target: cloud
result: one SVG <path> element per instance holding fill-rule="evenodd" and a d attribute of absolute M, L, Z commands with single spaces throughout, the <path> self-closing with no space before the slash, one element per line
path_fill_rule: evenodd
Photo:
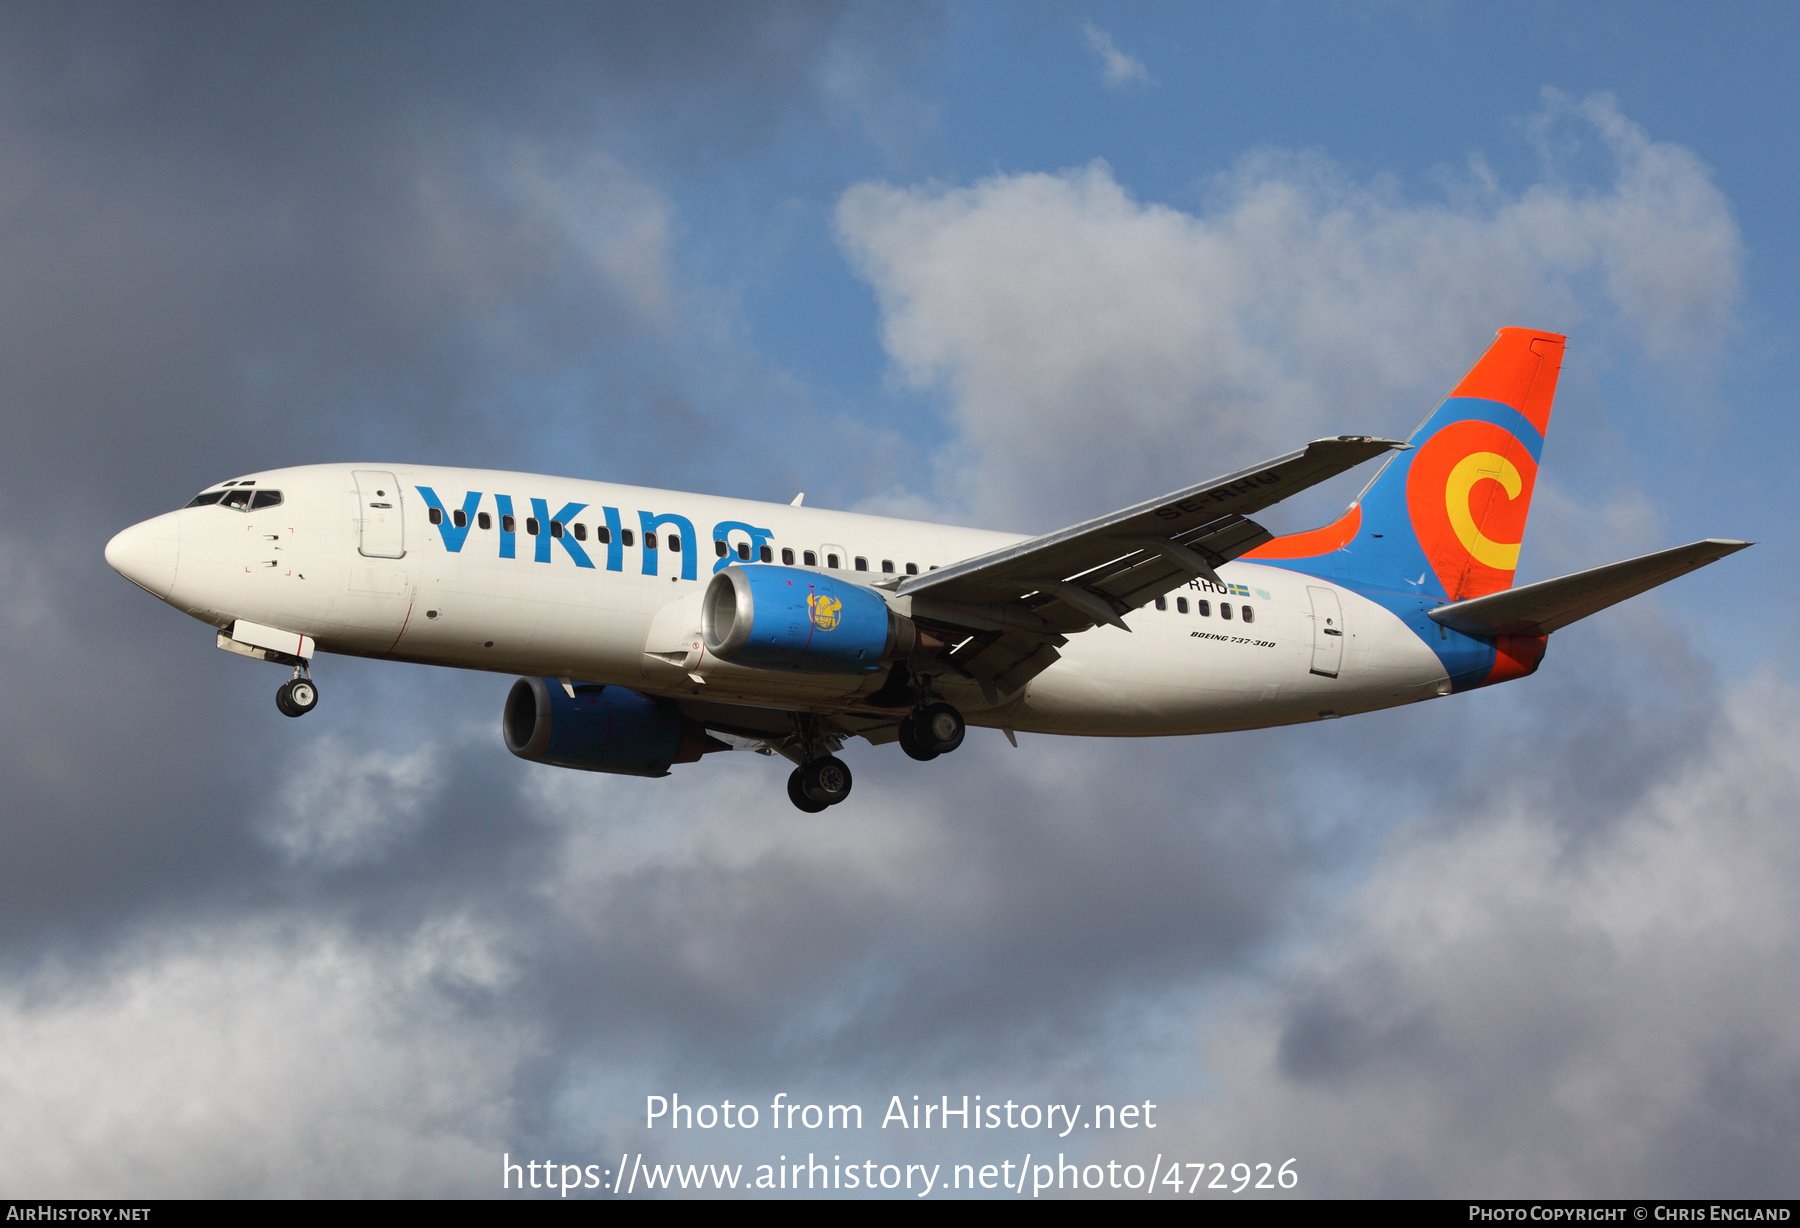
<path fill-rule="evenodd" d="M 1102 161 L 1059 174 L 999 174 L 968 187 L 857 184 L 841 197 L 837 222 L 845 251 L 880 300 L 883 342 L 899 380 L 942 401 L 955 439 L 940 457 L 939 493 L 983 522 L 1046 529 L 1269 456 L 1324 433 L 1406 433 L 1503 324 L 1528 324 L 1577 334 L 1581 346 L 1623 349 L 1678 369 L 1712 358 L 1733 326 L 1743 251 L 1729 205 L 1691 151 L 1651 140 L 1599 96 L 1575 105 L 1553 99 L 1544 119 L 1597 141 L 1611 163 L 1611 181 L 1593 189 L 1550 178 L 1508 195 L 1476 175 L 1461 203 L 1407 203 L 1385 184 L 1356 184 L 1322 158 L 1258 153 L 1214 185 L 1215 202 L 1200 214 L 1136 200 Z M 1084 502 L 1068 504 L 1059 478 L 1080 474 Z"/>
<path fill-rule="evenodd" d="M 498 463 L 521 464 L 544 436 L 519 421 L 555 401 L 579 398 L 586 432 L 628 436 L 656 408 L 705 401 L 693 376 L 719 359 L 686 347 L 675 321 L 698 315 L 669 262 L 673 215 L 667 185 L 698 157 L 751 158 L 788 120 L 825 108 L 820 61 L 847 57 L 881 80 L 887 25 L 877 17 L 850 21 L 836 5 L 724 4 L 678 20 L 654 5 L 627 3 L 596 9 L 546 3 L 519 14 L 401 4 L 375 11 L 321 14 L 112 11 L 104 22 L 68 12 L 18 11 L 0 18 L 0 163 L 4 163 L 0 360 L 9 372 L 0 407 L 11 432 L 0 499 L 12 524 L 47 502 L 57 469 L 79 466 L 94 483 L 93 524 L 55 523 L 88 539 L 230 472 L 351 454 L 483 450 Z"/>
<path fill-rule="evenodd" d="M 1121 89 L 1133 84 L 1147 85 L 1153 83 L 1147 68 L 1141 60 L 1118 49 L 1110 35 L 1089 22 L 1084 24 L 1083 33 L 1091 49 L 1100 57 L 1104 82 L 1109 88 Z"/>
<path fill-rule="evenodd" d="M 23 1197 L 398 1196 L 426 1190 L 486 1194 L 512 1114 L 510 1079 L 536 1043 L 529 1024 L 515 1016 L 467 1011 L 470 1000 L 492 1000 L 507 987 L 505 963 L 479 928 L 449 919 L 388 942 L 358 938 L 337 926 L 300 917 L 216 926 L 147 928 L 99 967 L 48 965 L 0 986 L 0 1092 L 9 1108 L 0 1118 L 0 1185 Z"/>
<path fill-rule="evenodd" d="M 295 758 L 276 792 L 273 812 L 264 819 L 262 835 L 290 861 L 337 868 L 379 858 L 401 840 L 415 833 L 435 803 L 443 780 L 437 748 L 428 742 L 401 756 L 378 750 L 359 751 L 347 739 L 328 734 L 307 746 Z"/>
<path fill-rule="evenodd" d="M 1790 886 L 1800 869 L 1800 838 L 1790 802 L 1800 784 L 1800 699 L 1789 679 L 1763 674 L 1728 697 L 1698 752 L 1600 829 L 1567 821 L 1582 811 L 1520 779 L 1493 778 L 1482 805 L 1445 826 L 1425 819 L 1396 832 L 1376 870 L 1267 990 L 1246 995 L 1209 1027 L 1205 1056 L 1219 1090 L 1184 1115 L 1181 1132 L 1259 1156 L 1301 1155 L 1309 1190 L 1334 1196 L 1785 1196 L 1800 1158 L 1800 1044 L 1794 1033 L 1800 986 L 1783 972 L 1800 960 L 1800 913 Z M 1545 765 L 1556 778 L 1578 770 L 1567 761 Z"/>

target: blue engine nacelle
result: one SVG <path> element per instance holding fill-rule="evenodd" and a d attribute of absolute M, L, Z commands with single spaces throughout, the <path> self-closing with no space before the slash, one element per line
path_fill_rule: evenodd
<path fill-rule="evenodd" d="M 702 630 L 706 649 L 725 661 L 752 668 L 849 675 L 874 672 L 884 661 L 913 652 L 920 638 L 911 621 L 891 612 L 884 598 L 872 589 L 821 572 L 774 565 L 730 566 L 714 575 L 703 597 Z"/>
<path fill-rule="evenodd" d="M 672 764 L 696 761 L 709 751 L 730 749 L 728 745 L 709 736 L 702 725 L 681 715 L 672 702 L 651 699 L 624 687 L 576 683 L 572 699 L 557 679 L 520 678 L 509 692 L 503 715 L 503 735 L 508 750 L 524 759 L 579 770 L 656 777 L 667 775 Z"/>

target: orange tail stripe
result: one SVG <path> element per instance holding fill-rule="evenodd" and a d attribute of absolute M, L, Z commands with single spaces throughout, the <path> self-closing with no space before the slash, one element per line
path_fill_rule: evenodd
<path fill-rule="evenodd" d="M 1360 504 L 1352 504 L 1342 517 L 1331 524 L 1314 530 L 1277 538 L 1245 553 L 1242 557 L 1248 559 L 1278 559 L 1314 557 L 1341 549 L 1354 539 L 1361 526 L 1362 516 Z"/>
<path fill-rule="evenodd" d="M 1522 413 L 1542 435 L 1546 433 L 1566 342 L 1564 336 L 1510 326 L 1499 330 L 1495 343 L 1449 395 L 1453 397 L 1473 397 L 1497 401 Z"/>

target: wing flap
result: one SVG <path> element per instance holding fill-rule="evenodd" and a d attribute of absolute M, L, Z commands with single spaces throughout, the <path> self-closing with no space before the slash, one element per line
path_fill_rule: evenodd
<path fill-rule="evenodd" d="M 1198 575 L 1220 584 L 1214 569 L 1273 538 L 1271 533 L 1255 522 L 1234 514 L 1178 538 L 1146 539 L 1142 549 L 1075 578 L 1072 582 L 1133 609 L 1188 583 Z M 1182 554 L 1197 556 L 1191 564 L 1181 558 Z"/>
<path fill-rule="evenodd" d="M 1061 657 L 1055 645 L 1041 636 L 1011 631 L 974 637 L 957 648 L 948 658 L 950 664 L 972 679 L 990 685 L 1002 695 L 1011 695 Z"/>
<path fill-rule="evenodd" d="M 1430 618 L 1455 630 L 1476 635 L 1546 635 L 1592 614 L 1748 547 L 1750 542 L 1721 539 L 1710 539 L 1429 610 Z"/>

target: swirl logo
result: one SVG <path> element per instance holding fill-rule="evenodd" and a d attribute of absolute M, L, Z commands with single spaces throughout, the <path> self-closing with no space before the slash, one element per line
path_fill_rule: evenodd
<path fill-rule="evenodd" d="M 842 603 L 839 599 L 815 593 L 808 596 L 808 602 L 812 624 L 816 629 L 828 631 L 836 628 L 840 622 Z"/>
<path fill-rule="evenodd" d="M 1420 447 L 1411 464 L 1407 482 L 1407 504 L 1414 531 L 1432 569 L 1450 599 L 1466 599 L 1511 588 L 1538 466 L 1526 448 L 1512 433 L 1493 423 L 1471 419 L 1444 426 Z"/>

